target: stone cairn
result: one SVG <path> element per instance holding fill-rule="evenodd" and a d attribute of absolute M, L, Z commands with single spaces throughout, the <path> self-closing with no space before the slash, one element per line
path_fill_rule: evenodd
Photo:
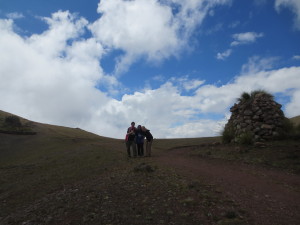
<path fill-rule="evenodd" d="M 246 134 L 251 136 L 253 142 L 259 142 L 272 139 L 278 136 L 283 125 L 283 122 L 285 118 L 282 110 L 281 109 L 282 105 L 278 104 L 273 100 L 273 96 L 265 92 L 261 91 L 251 92 L 251 95 L 244 93 L 238 104 L 235 104 L 229 109 L 232 114 L 225 127 L 225 130 L 232 132 L 232 138 L 231 142 L 240 142 L 242 136 Z"/>

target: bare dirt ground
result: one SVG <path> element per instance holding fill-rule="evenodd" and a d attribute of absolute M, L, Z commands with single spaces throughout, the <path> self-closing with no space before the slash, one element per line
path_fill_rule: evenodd
<path fill-rule="evenodd" d="M 215 185 L 218 190 L 234 201 L 248 213 L 251 223 L 259 225 L 282 225 L 286 224 L 293 225 L 299 224 L 300 218 L 300 182 L 299 175 L 293 174 L 275 169 L 267 168 L 255 165 L 251 165 L 240 162 L 225 161 L 223 160 L 191 156 L 192 148 L 187 147 L 183 148 L 172 149 L 167 152 L 163 153 L 157 157 L 157 162 L 173 168 L 180 174 L 191 179 L 198 179 L 209 184 Z"/>

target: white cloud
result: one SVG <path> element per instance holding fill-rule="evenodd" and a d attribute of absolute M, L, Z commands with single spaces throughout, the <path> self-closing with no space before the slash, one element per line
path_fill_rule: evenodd
<path fill-rule="evenodd" d="M 287 104 L 285 112 L 288 117 L 295 116 L 300 114 L 300 108 L 297 103 L 300 99 L 299 93 L 300 89 L 300 82 L 299 77 L 300 71 L 300 67 L 296 67 L 284 68 L 276 70 L 266 70 L 262 69 L 263 61 L 269 61 L 264 59 L 250 60 L 248 67 L 252 69 L 238 76 L 231 82 L 220 87 L 213 85 L 203 84 L 195 90 L 191 96 L 186 96 L 182 94 L 183 90 L 177 80 L 173 78 L 157 89 L 141 92 L 137 92 L 132 95 L 125 95 L 121 101 L 116 101 L 114 104 L 124 107 L 124 111 L 131 110 L 132 117 L 126 121 L 134 119 L 140 124 L 144 124 L 152 130 L 156 137 L 194 137 L 219 135 L 223 125 L 226 121 L 225 117 L 228 113 L 230 108 L 243 91 L 249 92 L 259 89 L 263 89 L 273 94 L 284 93 L 290 96 L 292 100 Z M 217 120 L 211 119 L 201 119 L 201 115 L 206 115 L 208 114 L 215 114 L 220 116 L 224 115 L 224 119 Z M 258 68 L 254 68 L 256 63 Z"/>
<path fill-rule="evenodd" d="M 300 55 L 296 55 L 292 57 L 294 58 L 292 59 L 296 60 L 300 60 Z"/>
<path fill-rule="evenodd" d="M 231 44 L 231 46 L 235 46 L 239 45 L 252 43 L 256 41 L 258 37 L 259 38 L 264 36 L 264 34 L 263 33 L 249 32 L 244 32 L 246 33 L 242 33 L 234 34 L 233 37 L 234 41 Z"/>
<path fill-rule="evenodd" d="M 194 80 L 188 80 L 183 83 L 184 89 L 188 91 L 193 90 L 197 88 L 203 84 L 205 82 L 201 80 L 192 79 Z"/>
<path fill-rule="evenodd" d="M 179 88 L 179 90 L 185 91 L 189 91 L 194 90 L 206 82 L 203 80 L 194 79 L 190 79 L 188 75 L 181 77 L 173 77 L 168 80 L 177 87 Z"/>
<path fill-rule="evenodd" d="M 268 70 L 272 69 L 277 61 L 279 60 L 278 57 L 274 57 L 262 58 L 258 56 L 254 56 L 250 57 L 247 63 L 242 66 L 242 74 L 253 74 L 259 72 L 259 71 Z"/>
<path fill-rule="evenodd" d="M 192 122 L 183 124 L 183 125 L 175 127 L 176 128 L 169 128 L 168 131 L 169 136 L 166 136 L 166 138 L 180 138 L 184 136 L 191 137 L 206 137 L 219 136 L 221 133 L 222 129 L 226 123 L 225 119 L 220 121 L 207 120 L 203 119 L 204 120 L 196 120 Z"/>
<path fill-rule="evenodd" d="M 236 47 L 236 46 L 248 44 L 253 43 L 259 38 L 263 37 L 264 35 L 263 33 L 249 32 L 244 32 L 246 33 L 240 33 L 234 34 L 232 35 L 233 39 L 235 40 L 231 42 L 230 46 L 232 47 Z M 227 51 L 217 53 L 217 54 L 216 58 L 219 60 L 225 60 L 231 55 L 233 51 L 232 48 L 230 48 L 226 50 Z M 234 26 L 230 27 L 233 28 L 233 27 Z"/>
<path fill-rule="evenodd" d="M 232 49 L 227 49 L 227 50 L 221 53 L 217 53 L 217 54 L 216 58 L 220 60 L 224 60 L 229 57 L 232 53 Z"/>
<path fill-rule="evenodd" d="M 300 1 L 298 0 L 276 0 L 275 3 L 275 7 L 278 12 L 280 11 L 282 7 L 286 7 L 288 8 L 295 14 L 294 25 L 296 29 L 300 30 Z"/>
<path fill-rule="evenodd" d="M 117 74 L 121 73 L 127 70 L 130 65 L 138 59 L 138 57 L 145 56 L 150 61 L 159 61 L 168 57 L 177 55 L 177 52 L 182 45 L 182 41 L 177 38 L 176 27 L 172 20 L 172 9 L 153 0 L 126 1 L 120 0 L 116 0 L 114 1 L 108 0 L 106 1 L 100 1 L 98 8 L 98 12 L 101 13 L 101 18 L 91 25 L 91 29 L 99 41 L 109 48 L 125 50 L 125 55 L 120 58 L 115 69 Z"/>
<path fill-rule="evenodd" d="M 7 18 L 15 20 L 15 19 L 19 19 L 24 18 L 24 15 L 21 13 L 15 12 L 10 13 L 6 14 Z"/>
<path fill-rule="evenodd" d="M 117 60 L 117 64 L 115 70 L 115 74 L 120 74 L 128 70 L 131 64 L 143 57 L 152 62 L 157 62 L 172 57 L 178 57 L 180 51 L 187 47 L 188 40 L 198 25 L 201 24 L 209 9 L 218 4 L 225 4 L 231 1 L 226 0 L 201 1 L 189 0 L 167 0 L 163 1 L 153 0 L 134 0 L 130 1 L 118 0 L 101 0 L 98 6 L 98 11 L 101 15 L 100 19 L 93 23 L 90 28 L 95 36 L 104 46 L 114 49 L 120 49 L 124 51 L 124 55 L 121 55 Z M 175 7 L 177 10 L 172 11 Z"/>
<path fill-rule="evenodd" d="M 52 14 L 52 18 L 41 18 L 49 25 L 49 29 L 44 32 L 45 33 L 32 35 L 27 41 L 36 51 L 44 55 L 48 55 L 50 57 L 57 57 L 64 56 L 68 40 L 74 40 L 82 35 L 86 26 L 87 26 L 88 22 L 85 18 L 77 18 L 76 15 L 72 14 L 67 11 L 61 12 L 63 11 L 59 11 Z"/>
<path fill-rule="evenodd" d="M 299 105 L 300 99 L 300 89 L 298 88 L 299 89 L 294 89 L 294 90 L 291 95 L 291 101 L 287 104 L 286 109 L 286 116 L 290 117 L 299 116 L 300 114 L 300 103 Z"/>
<path fill-rule="evenodd" d="M 226 121 L 221 117 L 228 114 L 228 109 L 244 91 L 251 91 L 257 89 L 265 89 L 273 94 L 285 92 L 292 100 L 286 104 L 286 115 L 293 116 L 300 114 L 300 109 L 298 104 L 300 100 L 300 67 L 292 67 L 273 70 L 274 58 L 265 59 L 257 57 L 250 58 L 248 63 L 242 67 L 242 73 L 231 82 L 220 86 L 205 84 L 203 80 L 191 79 L 187 76 L 180 78 L 173 78 L 166 81 L 159 79 L 163 83 L 159 88 L 153 89 L 149 88 L 132 94 L 126 94 L 119 100 L 108 97 L 106 93 L 96 88 L 99 83 L 110 86 L 118 85 L 118 80 L 114 77 L 108 76 L 103 72 L 99 62 L 110 48 L 125 48 L 127 56 L 131 52 L 133 61 L 140 54 L 145 54 L 149 61 L 158 54 L 164 54 L 166 58 L 175 53 L 164 48 L 167 44 L 162 36 L 162 45 L 153 50 L 143 46 L 142 39 L 139 43 L 141 50 L 128 47 L 125 40 L 112 40 L 99 37 L 83 38 L 83 34 L 89 25 L 86 20 L 68 12 L 55 12 L 50 18 L 42 19 L 50 26 L 45 32 L 25 38 L 13 31 L 13 20 L 0 20 L 0 96 L 0 109 L 37 121 L 74 127 L 79 127 L 106 136 L 124 138 L 124 134 L 131 121 L 145 125 L 157 138 L 174 137 L 194 137 L 218 135 L 222 125 Z M 185 20 L 190 21 L 184 28 L 187 35 L 199 21 L 191 23 L 194 11 L 190 16 L 187 9 L 196 8 L 199 12 L 199 7 L 209 7 L 200 1 L 172 1 L 173 5 L 187 3 L 180 13 L 186 16 L 177 21 Z M 155 1 L 151 1 L 153 8 L 167 12 L 167 5 L 162 5 Z M 220 120 L 203 118 L 209 114 L 215 114 Z M 118 37 L 127 38 L 130 31 L 121 31 L 125 33 Z M 155 46 L 156 38 L 152 37 L 149 44 Z M 111 2 L 105 7 L 118 7 Z M 179 15 L 170 15 L 173 19 Z M 106 18 L 102 16 L 98 22 Z M 158 53 L 163 50 L 168 53 Z M 184 94 L 189 90 L 189 96 Z M 107 34 L 112 38 L 113 33 Z M 179 36 L 174 35 L 175 41 Z M 150 4 L 143 1 L 138 1 L 146 4 Z M 219 1 L 209 1 L 215 3 Z M 129 60 L 129 65 L 133 62 Z"/>
<path fill-rule="evenodd" d="M 152 80 L 160 82 L 163 82 L 165 80 L 164 76 L 160 75 L 155 75 L 157 76 L 152 77 Z"/>
<path fill-rule="evenodd" d="M 296 67 L 284 68 L 276 70 L 262 70 L 254 69 L 253 61 L 250 61 L 253 70 L 236 77 L 232 82 L 219 87 L 214 85 L 203 85 L 197 89 L 191 96 L 183 96 L 180 86 L 176 86 L 176 81 L 172 79 L 157 89 L 136 93 L 132 95 L 126 95 L 119 104 L 124 105 L 131 109 L 138 108 L 138 110 L 132 112 L 138 123 L 146 124 L 148 127 L 152 128 L 156 135 L 160 137 L 190 137 L 219 135 L 223 125 L 226 121 L 225 119 L 217 120 L 210 119 L 210 120 L 201 119 L 201 115 L 212 114 L 224 115 L 228 114 L 230 108 L 243 91 L 249 92 L 259 89 L 263 89 L 273 94 L 280 93 L 289 94 L 292 100 L 286 106 L 285 112 L 288 117 L 295 116 L 300 114 L 300 108 L 297 103 L 300 101 L 300 82 L 299 77 L 300 71 L 300 67 Z M 260 60 L 256 60 L 258 68 L 262 68 Z"/>
<path fill-rule="evenodd" d="M 1 108 L 10 112 L 39 121 L 72 126 L 77 126 L 84 125 L 93 112 L 94 104 L 98 105 L 105 104 L 108 100 L 106 94 L 102 93 L 94 87 L 96 81 L 106 78 L 99 66 L 99 60 L 103 51 L 101 46 L 93 39 L 78 41 L 73 40 L 72 45 L 66 45 L 67 41 L 71 40 L 78 36 L 81 32 L 86 23 L 81 23 L 81 19 L 72 18 L 64 12 L 58 12 L 46 20 L 51 24 L 50 29 L 40 35 L 35 35 L 28 38 L 22 38 L 12 30 L 13 24 L 12 20 L 0 20 L 0 28 L 1 32 L 0 41 L 0 74 L 1 78 L 0 87 L 1 98 L 0 103 Z M 57 31 L 64 30 L 63 34 Z"/>

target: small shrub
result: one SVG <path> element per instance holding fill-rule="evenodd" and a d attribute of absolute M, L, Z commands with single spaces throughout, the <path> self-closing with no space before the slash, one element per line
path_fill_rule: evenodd
<path fill-rule="evenodd" d="M 239 144 L 245 145 L 249 145 L 253 144 L 253 133 L 251 132 L 246 132 L 242 134 L 241 135 L 238 140 Z"/>
<path fill-rule="evenodd" d="M 288 139 L 294 136 L 297 132 L 297 127 L 294 126 L 294 125 L 288 118 L 284 118 L 281 129 L 279 130 L 279 134 L 278 139 Z"/>
<path fill-rule="evenodd" d="M 238 98 L 238 101 L 241 102 L 246 102 L 250 101 L 249 102 L 253 101 L 253 100 L 257 94 L 261 94 L 268 97 L 272 99 L 274 99 L 274 96 L 266 91 L 264 90 L 254 90 L 256 91 L 252 91 L 249 95 L 249 93 L 245 92 L 242 93 L 240 98 Z"/>
<path fill-rule="evenodd" d="M 228 128 L 225 127 L 222 133 L 222 142 L 225 143 L 230 143 L 234 138 L 234 132 L 233 128 L 230 128 L 226 127 Z"/>
<path fill-rule="evenodd" d="M 261 89 L 257 90 L 251 92 L 251 97 L 252 99 L 256 97 L 255 96 L 258 94 L 261 94 L 270 98 L 273 100 L 274 98 L 274 96 L 266 91 Z"/>
<path fill-rule="evenodd" d="M 240 98 L 238 98 L 238 101 L 242 102 L 247 101 L 251 98 L 250 94 L 246 92 L 243 92 Z"/>
<path fill-rule="evenodd" d="M 13 116 L 8 116 L 5 118 L 5 122 L 4 122 L 6 126 L 17 128 L 17 127 L 21 127 L 22 125 L 22 124 L 19 117 L 15 116 L 11 115 Z"/>

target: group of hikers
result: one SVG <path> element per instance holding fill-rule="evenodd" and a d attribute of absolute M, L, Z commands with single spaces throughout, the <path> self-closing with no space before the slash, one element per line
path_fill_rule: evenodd
<path fill-rule="evenodd" d="M 135 122 L 132 122 L 130 127 L 127 129 L 127 133 L 125 138 L 127 150 L 128 157 L 131 157 L 131 148 L 133 157 L 138 157 L 136 156 L 144 157 L 142 156 L 149 157 L 151 156 L 151 150 L 153 139 L 153 137 L 149 130 L 143 126 L 139 125 L 138 125 L 136 129 L 135 125 Z M 144 141 L 146 137 L 146 151 L 144 156 Z"/>

